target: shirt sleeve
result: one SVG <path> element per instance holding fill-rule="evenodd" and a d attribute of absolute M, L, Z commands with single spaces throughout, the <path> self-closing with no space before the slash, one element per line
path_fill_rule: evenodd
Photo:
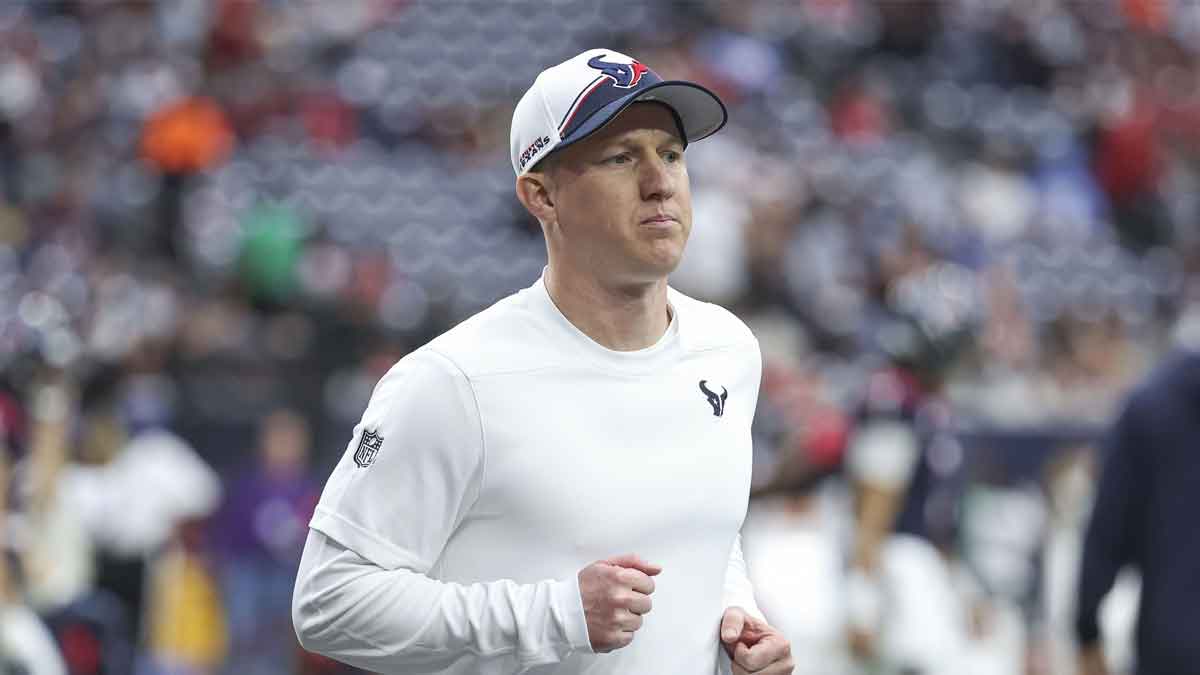
<path fill-rule="evenodd" d="M 316 507 L 293 598 L 293 621 L 303 646 L 373 672 L 437 673 L 458 659 L 513 658 L 526 665 L 557 662 L 574 650 L 590 649 L 576 577 L 525 584 L 499 580 L 470 584 L 446 583 L 429 576 L 447 541 L 477 500 L 485 468 L 482 429 L 470 382 L 451 360 L 427 347 L 402 358 L 380 381 Z"/>
<path fill-rule="evenodd" d="M 386 570 L 404 567 L 424 573 L 432 567 L 450 536 L 478 496 L 484 466 L 481 424 L 469 382 L 453 363 L 435 351 L 423 348 L 404 357 L 379 381 L 361 419 L 323 491 L 310 526 Z"/>
<path fill-rule="evenodd" d="M 726 609 L 733 607 L 740 607 L 747 612 L 765 621 L 765 617 L 757 604 L 745 561 L 741 544 L 741 534 L 736 534 L 727 565 L 724 588 L 724 605 Z"/>
<path fill-rule="evenodd" d="M 1144 500 L 1143 487 L 1146 482 L 1140 454 L 1149 450 L 1140 432 L 1138 400 L 1135 396 L 1115 424 L 1105 443 L 1105 456 L 1095 502 L 1085 536 L 1079 581 L 1075 628 L 1080 645 L 1091 645 L 1099 639 L 1098 613 L 1101 602 L 1112 587 L 1117 574 L 1124 565 L 1133 561 L 1140 515 Z"/>
<path fill-rule="evenodd" d="M 316 530 L 310 530 L 300 565 L 292 607 L 293 620 L 301 646 L 370 672 L 430 675 L 455 668 L 454 672 L 483 672 L 488 662 L 499 660 L 513 670 L 560 662 L 573 652 L 592 653 L 576 577 L 523 584 L 504 579 L 468 584 L 441 582 L 408 568 L 384 569 Z"/>

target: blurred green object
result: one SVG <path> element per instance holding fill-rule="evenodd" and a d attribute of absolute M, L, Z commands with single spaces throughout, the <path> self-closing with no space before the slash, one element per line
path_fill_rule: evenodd
<path fill-rule="evenodd" d="M 289 299 L 295 290 L 297 278 L 296 267 L 300 255 L 305 228 L 298 213 L 288 206 L 273 202 L 260 202 L 245 213 L 242 219 L 243 235 L 239 265 L 241 279 L 248 291 L 257 299 L 279 302 Z"/>

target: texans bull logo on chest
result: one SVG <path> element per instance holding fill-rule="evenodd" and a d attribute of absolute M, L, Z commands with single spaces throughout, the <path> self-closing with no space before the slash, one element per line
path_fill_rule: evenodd
<path fill-rule="evenodd" d="M 706 397 L 713 410 L 713 415 L 719 417 L 723 416 L 728 395 L 728 391 L 724 386 L 720 386 L 721 392 L 719 395 L 713 390 L 708 387 L 708 380 L 703 379 L 699 381 L 699 387 L 701 391 Z"/>

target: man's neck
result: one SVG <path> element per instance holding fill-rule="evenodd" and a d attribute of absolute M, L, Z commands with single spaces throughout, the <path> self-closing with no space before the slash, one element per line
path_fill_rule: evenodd
<path fill-rule="evenodd" d="M 590 276 L 567 273 L 548 267 L 544 276 L 545 285 L 552 300 L 565 317 L 582 332 L 600 345 L 615 351 L 631 351 L 649 347 L 657 343 L 665 333 L 669 324 L 669 314 L 666 279 L 642 284 L 620 285 L 608 285 Z"/>

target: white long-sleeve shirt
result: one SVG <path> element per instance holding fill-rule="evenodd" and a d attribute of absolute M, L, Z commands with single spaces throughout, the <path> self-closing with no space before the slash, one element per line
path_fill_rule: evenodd
<path fill-rule="evenodd" d="M 736 605 L 759 615 L 742 560 L 738 531 L 745 515 L 750 477 L 750 431 L 762 368 L 756 342 L 742 323 L 726 311 L 671 291 L 672 323 L 657 345 L 634 352 L 613 352 L 588 339 L 562 316 L 540 282 L 504 300 L 401 360 L 381 381 L 316 509 L 297 582 L 292 615 L 303 646 L 363 668 L 384 673 L 508 674 L 512 673 L 607 674 L 718 673 L 724 668 L 717 632 L 724 608 Z M 630 646 L 602 655 L 591 650 L 577 579 L 578 571 L 593 561 L 631 552 L 664 568 L 655 580 L 654 606 Z"/>

